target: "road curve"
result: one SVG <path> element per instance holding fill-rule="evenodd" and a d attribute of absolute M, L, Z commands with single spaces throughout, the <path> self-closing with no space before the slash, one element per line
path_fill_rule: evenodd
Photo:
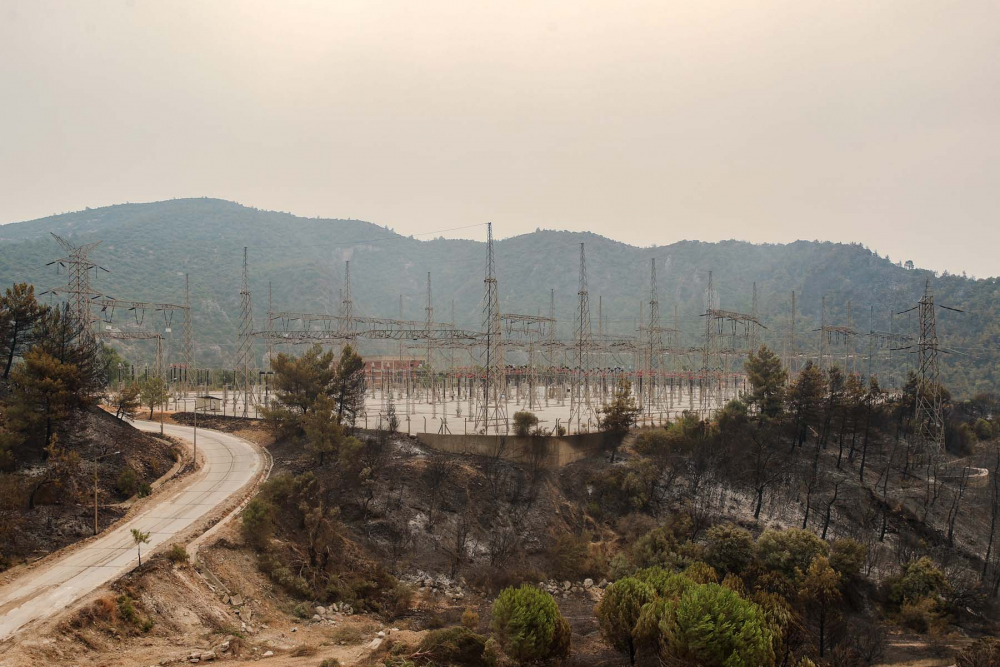
<path fill-rule="evenodd" d="M 133 527 L 150 533 L 150 544 L 142 546 L 144 554 L 171 540 L 238 492 L 262 470 L 263 462 L 257 449 L 247 441 L 228 434 L 201 429 L 198 433 L 198 450 L 204 457 L 204 466 L 177 488 L 156 495 L 131 519 L 100 536 L 95 540 L 18 577 L 0 589 L 0 641 L 6 640 L 32 621 L 51 616 L 97 588 L 127 572 L 137 564 L 137 550 L 130 531 Z M 167 424 L 164 428 L 165 434 L 192 441 L 192 428 Z M 159 432 L 160 423 L 137 421 L 133 424 L 142 431 Z"/>

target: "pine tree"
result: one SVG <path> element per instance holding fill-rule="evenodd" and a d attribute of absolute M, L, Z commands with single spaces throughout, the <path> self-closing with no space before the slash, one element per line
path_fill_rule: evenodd
<path fill-rule="evenodd" d="M 801 447 L 807 440 L 810 427 L 817 425 L 822 408 L 826 387 L 822 373 L 812 361 L 808 361 L 798 375 L 789 392 L 789 409 L 792 415 L 793 423 L 793 448 L 796 443 Z"/>
<path fill-rule="evenodd" d="M 787 372 L 782 368 L 780 359 L 764 344 L 755 352 L 751 352 L 745 364 L 747 378 L 751 386 L 751 390 L 745 398 L 746 402 L 754 409 L 761 420 L 777 419 L 782 416 Z"/>
<path fill-rule="evenodd" d="M 343 425 L 354 426 L 357 415 L 363 411 L 364 407 L 365 380 L 364 373 L 364 362 L 351 346 L 347 345 L 343 350 L 334 375 L 332 390 L 331 394 L 335 403 L 338 422 Z"/>
<path fill-rule="evenodd" d="M 7 289 L 5 294 L 0 299 L 0 353 L 4 362 L 3 379 L 8 379 L 16 358 L 34 343 L 37 325 L 48 309 L 36 301 L 33 286 L 25 283 L 18 283 Z"/>
<path fill-rule="evenodd" d="M 623 439 L 636 424 L 640 410 L 631 391 L 631 383 L 626 379 L 621 379 L 616 386 L 610 403 L 601 410 L 600 427 L 605 436 L 605 446 L 611 452 L 610 459 L 614 464 L 615 454 Z"/>
<path fill-rule="evenodd" d="M 800 596 L 807 605 L 817 624 L 819 657 L 824 658 L 826 645 L 826 630 L 830 616 L 835 612 L 835 607 L 841 600 L 840 585 L 840 575 L 831 567 L 827 558 L 823 556 L 817 556 L 811 563 L 802 580 L 800 591 Z"/>
<path fill-rule="evenodd" d="M 149 408 L 149 419 L 153 419 L 154 408 L 159 405 L 161 406 L 167 400 L 168 394 L 168 388 L 166 383 L 162 378 L 153 376 L 143 381 L 140 385 L 140 390 L 141 404 Z"/>
<path fill-rule="evenodd" d="M 15 448 L 24 448 L 30 453 L 37 455 L 43 452 L 50 446 L 56 433 L 69 428 L 74 420 L 68 419 L 73 410 L 82 407 L 84 403 L 79 393 L 80 379 L 79 369 L 74 365 L 63 362 L 36 346 L 26 353 L 22 362 L 15 367 L 11 376 L 13 389 L 7 404 L 6 425 L 10 440 L 9 445 Z"/>

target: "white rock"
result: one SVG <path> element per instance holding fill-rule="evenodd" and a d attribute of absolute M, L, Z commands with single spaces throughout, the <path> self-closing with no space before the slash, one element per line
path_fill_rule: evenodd
<path fill-rule="evenodd" d="M 262 654 L 262 657 L 266 658 L 271 657 L 274 655 L 273 651 L 269 650 Z"/>
<path fill-rule="evenodd" d="M 322 617 L 318 614 L 314 614 L 311 618 L 312 621 L 318 622 L 322 620 Z"/>
<path fill-rule="evenodd" d="M 291 627 L 291 632 L 293 633 L 297 632 L 297 627 L 293 627 L 292 629 Z"/>
<path fill-rule="evenodd" d="M 216 657 L 215 653 L 211 651 L 201 653 L 201 660 L 206 661 L 213 661 Z"/>
<path fill-rule="evenodd" d="M 570 590 L 572 586 L 571 582 L 565 580 L 562 584 L 563 589 L 568 591 L 569 590 Z"/>
<path fill-rule="evenodd" d="M 382 638 L 383 638 L 387 635 L 386 634 L 385 632 L 380 630 L 381 631 L 378 631 L 376 636 Z"/>
<path fill-rule="evenodd" d="M 586 589 L 591 589 L 594 585 L 594 581 L 590 578 L 586 578 L 583 583 L 583 587 Z"/>
<path fill-rule="evenodd" d="M 366 647 L 372 650 L 377 649 L 381 644 L 385 640 L 379 637 L 376 637 Z"/>
<path fill-rule="evenodd" d="M 316 614 L 321 616 L 326 614 L 327 613 L 327 609 L 325 607 L 321 606 L 317 606 L 314 608 L 315 614 Z"/>

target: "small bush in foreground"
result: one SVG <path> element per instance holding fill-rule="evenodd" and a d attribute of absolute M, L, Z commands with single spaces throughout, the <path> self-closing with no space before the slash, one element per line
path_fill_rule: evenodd
<path fill-rule="evenodd" d="M 184 546 L 175 543 L 166 554 L 166 558 L 174 564 L 186 564 L 189 559 L 189 555 Z"/>
<path fill-rule="evenodd" d="M 635 663 L 636 647 L 634 630 L 642 607 L 656 599 L 656 591 L 651 585 L 632 577 L 619 580 L 608 587 L 596 608 L 596 612 L 602 636 L 614 648 L 628 656 L 631 664 Z"/>
<path fill-rule="evenodd" d="M 425 655 L 436 664 L 477 666 L 482 664 L 486 639 L 481 635 L 477 634 L 462 626 L 455 626 L 428 632 L 418 646 L 418 652 Z"/>
<path fill-rule="evenodd" d="M 570 647 L 570 628 L 551 595 L 530 585 L 523 585 L 518 588 L 506 588 L 496 599 L 493 606 L 492 628 L 503 651 L 513 659 L 523 663 L 568 656 Z"/>

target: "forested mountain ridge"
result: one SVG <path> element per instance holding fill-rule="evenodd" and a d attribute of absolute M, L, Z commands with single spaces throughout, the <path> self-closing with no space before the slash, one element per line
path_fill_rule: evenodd
<path fill-rule="evenodd" d="M 66 282 L 56 265 L 45 266 L 64 254 L 48 233 L 52 231 L 78 244 L 101 239 L 92 260 L 110 270 L 95 277 L 95 289 L 119 298 L 183 302 L 185 273 L 190 273 L 198 365 L 219 366 L 231 364 L 240 310 L 239 295 L 243 246 L 248 247 L 256 326 L 263 328 L 270 282 L 275 309 L 336 312 L 344 279 L 344 261 L 350 259 L 355 314 L 398 316 L 400 294 L 405 319 L 424 319 L 427 271 L 432 272 L 434 320 L 450 321 L 452 299 L 458 327 L 480 329 L 485 246 L 482 241 L 436 239 L 419 240 L 364 221 L 308 218 L 250 208 L 218 199 L 185 199 L 143 204 L 124 204 L 0 226 L 0 280 L 34 282 L 40 291 Z M 857 330 L 869 331 L 869 313 L 874 312 L 874 329 L 916 334 L 915 313 L 889 317 L 916 304 L 929 278 L 937 302 L 966 312 L 938 311 L 938 333 L 946 353 L 942 362 L 945 383 L 958 395 L 995 390 L 1000 378 L 1000 285 L 995 278 L 977 280 L 908 269 L 857 244 L 799 241 L 787 245 L 684 241 L 652 248 L 638 248 L 589 233 L 542 230 L 496 242 L 496 261 L 502 311 L 533 314 L 549 312 L 550 289 L 554 289 L 560 337 L 570 337 L 578 292 L 579 243 L 585 242 L 592 320 L 597 333 L 599 308 L 612 334 L 633 334 L 642 301 L 648 310 L 650 258 L 656 258 L 662 324 L 672 325 L 675 305 L 686 346 L 701 345 L 704 330 L 703 313 L 710 270 L 722 308 L 749 310 L 756 282 L 759 314 L 767 327 L 764 340 L 780 350 L 791 311 L 791 290 L 797 293 L 796 339 L 800 348 L 817 349 L 821 299 L 826 296 L 827 324 L 846 324 L 847 303 L 852 303 L 852 319 Z M 164 329 L 172 323 L 171 345 L 178 346 L 182 335 L 178 321 L 143 322 L 143 326 Z M 503 221 L 496 221 L 494 235 L 503 237 Z M 485 239 L 485 228 L 465 230 Z M 861 341 L 857 348 L 863 356 L 868 343 Z"/>

